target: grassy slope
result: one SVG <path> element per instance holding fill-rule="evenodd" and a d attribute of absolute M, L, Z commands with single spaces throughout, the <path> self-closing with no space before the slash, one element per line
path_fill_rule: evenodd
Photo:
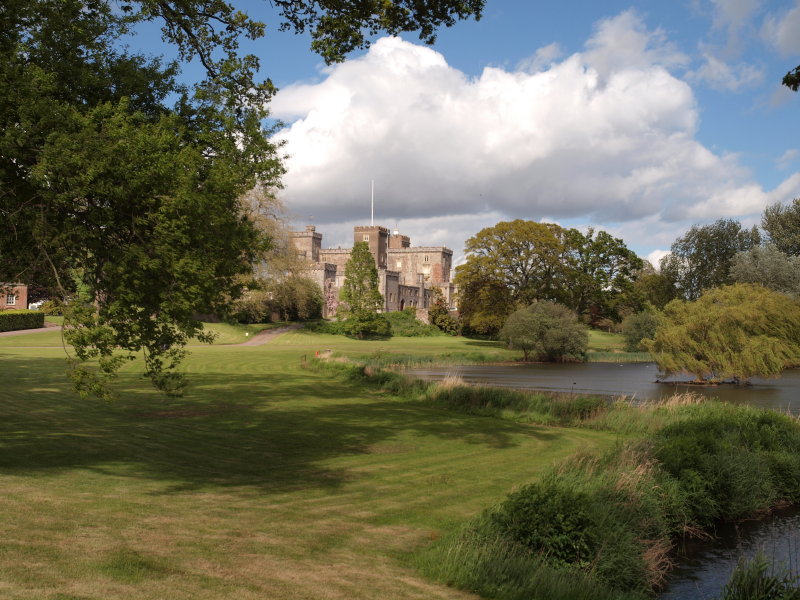
<path fill-rule="evenodd" d="M 613 441 L 606 433 L 540 428 L 413 405 L 300 368 L 300 357 L 327 348 L 357 355 L 378 350 L 441 354 L 476 351 L 505 353 L 490 343 L 444 338 L 360 342 L 295 331 L 261 347 L 197 347 L 187 363 L 192 388 L 183 400 L 166 400 L 152 392 L 133 368 L 120 376 L 120 399 L 111 405 L 70 395 L 63 378 L 63 351 L 25 348 L 27 335 L 5 339 L 18 344 L 0 349 L 4 385 L 0 400 L 0 596 L 11 599 L 143 599 L 466 598 L 472 596 L 425 581 L 408 566 L 410 553 L 506 495 L 513 486 L 536 478 L 542 470 L 579 447 L 605 446 Z"/>

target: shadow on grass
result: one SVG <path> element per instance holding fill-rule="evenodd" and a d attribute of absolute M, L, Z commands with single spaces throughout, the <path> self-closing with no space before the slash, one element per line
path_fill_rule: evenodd
<path fill-rule="evenodd" d="M 556 440 L 563 434 L 556 430 L 528 427 L 493 419 L 469 416 L 403 402 L 382 395 L 375 390 L 326 379 L 322 374 L 295 371 L 273 376 L 249 374 L 190 374 L 191 390 L 185 399 L 167 400 L 148 389 L 139 376 L 122 375 L 120 400 L 109 404 L 96 399 L 82 399 L 69 392 L 64 373 L 64 361 L 55 358 L 3 357 L 0 364 L 9 384 L 0 398 L 0 473 L 27 474 L 77 468 L 93 469 L 118 476 L 143 477 L 170 482 L 169 491 L 189 490 L 205 486 L 254 486 L 267 494 L 308 487 L 335 488 L 354 476 L 346 470 L 324 465 L 324 461 L 338 457 L 366 453 L 371 446 L 406 432 L 483 445 L 500 450 L 516 446 L 524 436 Z"/>

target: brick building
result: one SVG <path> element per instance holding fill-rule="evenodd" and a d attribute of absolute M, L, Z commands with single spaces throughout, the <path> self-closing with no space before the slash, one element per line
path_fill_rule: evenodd
<path fill-rule="evenodd" d="M 10 310 L 27 309 L 27 302 L 28 290 L 27 285 L 19 284 L 4 284 L 0 283 L 0 310 Z"/>
<path fill-rule="evenodd" d="M 438 288 L 442 293 L 449 307 L 455 302 L 455 288 L 451 280 L 453 250 L 442 246 L 434 247 L 413 247 L 409 237 L 380 226 L 355 226 L 353 242 L 366 242 L 375 260 L 379 276 L 379 287 L 384 299 L 384 310 L 388 312 L 402 310 L 408 307 L 416 307 L 421 313 L 428 310 L 434 295 L 434 288 Z M 344 283 L 344 267 L 350 257 L 351 248 L 322 248 L 322 234 L 317 232 L 315 226 L 307 225 L 304 232 L 290 232 L 290 237 L 298 252 L 312 263 L 311 276 L 322 288 L 326 299 L 326 316 L 331 316 L 339 290 Z"/>

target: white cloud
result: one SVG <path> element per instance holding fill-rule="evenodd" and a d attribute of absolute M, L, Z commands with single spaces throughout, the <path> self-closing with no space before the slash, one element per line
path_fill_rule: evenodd
<path fill-rule="evenodd" d="M 350 226 L 369 221 L 369 180 L 376 181 L 376 222 L 392 227 L 395 221 L 418 243 L 444 242 L 459 254 L 465 238 L 504 218 L 579 220 L 601 226 L 614 223 L 617 235 L 641 248 L 665 247 L 693 221 L 760 211 L 769 198 L 733 156 L 718 156 L 694 139 L 699 114 L 691 88 L 668 70 L 686 62 L 660 31 L 648 31 L 635 13 L 627 12 L 601 22 L 583 51 L 558 60 L 552 48 L 537 55 L 550 58 L 513 71 L 487 67 L 479 77 L 470 78 L 454 68 L 437 51 L 393 38 L 382 38 L 362 57 L 327 69 L 320 83 L 288 86 L 278 93 L 271 107 L 275 117 L 295 121 L 280 133 L 289 154 L 284 201 L 296 215 L 313 215 L 326 237 L 325 243 L 351 242 Z M 799 182 L 789 178 L 786 185 L 797 193 Z"/>
<path fill-rule="evenodd" d="M 711 0 L 714 11 L 713 17 L 715 27 L 722 28 L 734 31 L 738 31 L 748 24 L 757 11 L 764 4 L 764 0 Z"/>
<path fill-rule="evenodd" d="M 790 149 L 787 149 L 776 161 L 777 166 L 782 169 L 787 169 L 800 155 L 800 150 L 794 148 Z"/>
<path fill-rule="evenodd" d="M 702 82 L 719 91 L 729 91 L 734 92 L 757 87 L 763 83 L 764 79 L 763 69 L 744 63 L 731 65 L 709 53 L 705 52 L 703 57 L 705 62 L 696 70 L 686 73 L 686 79 L 691 82 Z"/>
<path fill-rule="evenodd" d="M 660 262 L 662 258 L 670 254 L 669 250 L 656 249 L 649 253 L 645 258 L 659 271 L 660 266 Z"/>
<path fill-rule="evenodd" d="M 779 14 L 772 14 L 765 19 L 762 29 L 762 36 L 766 42 L 774 47 L 782 54 L 786 56 L 800 53 L 800 0 L 796 0 L 793 7 Z"/>
<path fill-rule="evenodd" d="M 517 66 L 517 70 L 531 73 L 535 73 L 543 70 L 553 65 L 557 60 L 563 56 L 563 51 L 561 47 L 558 43 L 553 43 L 538 49 L 533 56 L 520 62 Z"/>

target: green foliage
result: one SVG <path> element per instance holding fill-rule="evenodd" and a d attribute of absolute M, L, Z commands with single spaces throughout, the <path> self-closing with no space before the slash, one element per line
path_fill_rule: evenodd
<path fill-rule="evenodd" d="M 692 526 L 706 526 L 721 518 L 735 519 L 772 505 L 780 500 L 797 501 L 800 497 L 800 429 L 792 418 L 770 411 L 713 403 L 684 407 L 679 418 L 661 428 L 653 437 L 653 453 L 663 469 L 678 485 L 685 500 L 683 518 Z"/>
<path fill-rule="evenodd" d="M 677 291 L 674 280 L 663 273 L 657 272 L 649 262 L 644 261 L 644 266 L 633 285 L 632 295 L 640 300 L 642 306 L 650 305 L 660 310 L 670 301 L 677 297 Z"/>
<path fill-rule="evenodd" d="M 706 290 L 733 282 L 730 273 L 733 258 L 738 252 L 750 250 L 760 244 L 760 234 L 755 226 L 750 230 L 743 229 L 738 221 L 722 218 L 708 226 L 693 226 L 673 243 L 669 254 L 662 259 L 660 265 L 661 274 L 669 280 L 676 288 L 680 297 L 690 300 L 695 300 Z"/>
<path fill-rule="evenodd" d="M 42 312 L 47 316 L 63 316 L 65 307 L 64 302 L 57 298 L 53 298 L 46 301 L 41 305 L 40 310 Z"/>
<path fill-rule="evenodd" d="M 622 323 L 622 330 L 625 340 L 625 350 L 628 352 L 635 352 L 641 349 L 641 344 L 642 340 L 652 338 L 655 334 L 659 322 L 659 318 L 657 314 L 651 311 L 644 311 L 631 315 L 625 318 Z"/>
<path fill-rule="evenodd" d="M 759 551 L 752 560 L 748 560 L 744 557 L 740 558 L 734 571 L 719 600 L 800 600 L 800 589 L 797 576 L 792 576 L 786 568 L 777 567 L 765 558 L 763 552 Z"/>
<path fill-rule="evenodd" d="M 460 291 L 459 310 L 465 327 L 472 331 L 493 334 L 498 332 L 505 318 L 521 305 L 526 305 L 536 300 L 552 300 L 564 304 L 590 320 L 606 317 L 618 320 L 620 307 L 632 300 L 632 285 L 642 264 L 641 260 L 618 239 L 603 231 L 589 230 L 585 235 L 574 229 L 565 229 L 557 225 L 520 220 L 514 220 L 483 229 L 466 242 L 467 262 L 456 269 L 455 281 Z"/>
<path fill-rule="evenodd" d="M 675 300 L 665 307 L 663 323 L 659 326 L 653 339 L 643 342 L 664 374 L 684 373 L 693 374 L 698 381 L 733 379 L 742 382 L 753 376 L 776 376 L 783 370 L 800 363 L 800 305 L 786 296 L 759 286 L 738 284 L 710 290 L 694 302 Z"/>
<path fill-rule="evenodd" d="M 81 387 L 92 374 L 87 359 L 103 357 L 105 373 L 139 350 L 148 357 L 147 373 L 158 388 L 180 378 L 173 372 L 185 343 L 200 332 L 197 313 L 225 315 L 266 240 L 242 203 L 242 196 L 257 185 L 277 187 L 283 170 L 267 119 L 267 106 L 275 90 L 270 80 L 258 81 L 259 58 L 239 53 L 239 40 L 263 37 L 266 27 L 227 2 L 135 0 L 118 5 L 105 0 L 5 0 L 0 18 L 0 186 L 3 191 L 0 220 L 13 235 L 0 237 L 0 281 L 36 281 L 54 289 L 63 300 L 74 294 L 67 272 L 73 268 L 89 291 L 93 311 L 80 308 L 70 320 L 74 344 L 91 344 L 76 354 L 82 370 Z M 369 37 L 382 30 L 394 33 L 419 30 L 422 39 L 432 43 L 437 27 L 480 14 L 484 0 L 377 3 L 365 0 L 348 3 L 277 0 L 275 4 L 281 29 L 312 33 L 312 47 L 330 61 L 342 60 L 349 50 L 367 45 Z M 205 75 L 192 86 L 177 83 L 178 65 L 129 52 L 119 41 L 139 23 L 152 21 L 161 24 L 164 40 L 175 45 L 180 61 L 199 60 Z"/>
<path fill-rule="evenodd" d="M 541 360 L 556 361 L 584 360 L 588 345 L 588 332 L 586 327 L 578 322 L 577 316 L 566 307 L 550 302 L 537 302 L 528 307 L 517 311 L 508 317 L 499 335 L 500 339 L 505 340 L 510 348 L 522 350 L 526 361 L 531 357 Z"/>
<path fill-rule="evenodd" d="M 345 266 L 345 280 L 340 293 L 341 302 L 336 315 L 346 323 L 346 332 L 350 335 L 360 338 L 391 335 L 391 328 L 386 318 L 378 313 L 384 302 L 378 286 L 378 271 L 373 257 L 366 242 L 356 242 Z"/>
<path fill-rule="evenodd" d="M 738 283 L 748 283 L 761 285 L 767 288 L 797 297 L 800 293 L 800 256 L 789 256 L 780 251 L 772 244 L 762 245 L 745 252 L 737 253 L 732 262 L 731 271 L 731 278 Z"/>
<path fill-rule="evenodd" d="M 439 288 L 434 288 L 434 298 L 429 309 L 428 314 L 429 323 L 442 331 L 451 335 L 459 335 L 460 327 L 458 320 L 450 314 L 447 304 L 445 301 L 444 296 Z"/>
<path fill-rule="evenodd" d="M 45 313 L 40 311 L 26 310 L 8 310 L 4 311 L 0 311 L 0 332 L 18 330 L 31 329 L 44 327 L 44 321 Z"/>
<path fill-rule="evenodd" d="M 425 324 L 416 318 L 416 308 L 410 307 L 402 311 L 385 313 L 384 315 L 390 324 L 392 335 L 410 337 L 425 337 L 441 335 L 440 329 L 432 325 Z"/>
<path fill-rule="evenodd" d="M 767 235 L 768 240 L 782 253 L 795 257 L 800 256 L 800 198 L 796 198 L 789 206 L 778 203 L 773 204 L 765 208 L 762 218 L 761 224 Z"/>
<path fill-rule="evenodd" d="M 447 539 L 430 550 L 424 564 L 440 579 L 467 589 L 492 590 L 491 597 L 508 598 L 546 597 L 563 598 L 580 597 L 577 590 L 554 591 L 552 596 L 538 596 L 534 590 L 540 578 L 550 582 L 553 573 L 571 574 L 585 591 L 603 594 L 612 589 L 646 598 L 662 580 L 668 565 L 672 539 L 690 529 L 706 526 L 718 519 L 736 519 L 770 507 L 780 500 L 796 502 L 800 496 L 800 426 L 792 417 L 752 408 L 708 402 L 647 407 L 616 406 L 602 413 L 604 418 L 618 413 L 626 423 L 638 412 L 656 427 L 635 430 L 639 436 L 646 434 L 649 440 L 627 443 L 602 456 L 578 455 L 553 469 L 535 482 L 512 493 L 503 502 L 471 521 L 458 537 Z M 773 597 L 746 595 L 754 590 L 790 588 L 766 588 L 782 578 L 762 582 L 763 573 L 735 576 L 730 584 L 740 590 L 728 598 Z M 478 581 L 472 578 L 474 571 L 482 574 Z M 503 558 L 496 563 L 491 559 L 494 554 Z"/>

